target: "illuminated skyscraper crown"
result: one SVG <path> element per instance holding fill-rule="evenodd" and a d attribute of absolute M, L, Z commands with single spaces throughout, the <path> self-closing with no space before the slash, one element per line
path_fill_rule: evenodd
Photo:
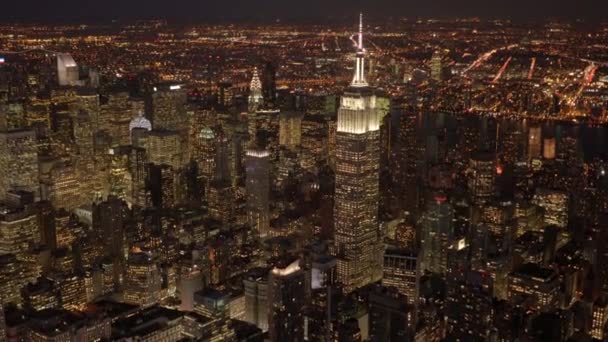
<path fill-rule="evenodd" d="M 262 90 L 262 86 L 258 73 L 257 68 L 254 68 L 253 75 L 250 85 L 250 92 L 257 91 L 259 90 L 260 91 Z"/>
<path fill-rule="evenodd" d="M 354 78 L 351 83 L 351 86 L 356 87 L 367 87 L 368 84 L 365 78 L 365 50 L 363 46 L 363 17 L 360 13 L 359 28 L 357 44 L 356 61 Z"/>

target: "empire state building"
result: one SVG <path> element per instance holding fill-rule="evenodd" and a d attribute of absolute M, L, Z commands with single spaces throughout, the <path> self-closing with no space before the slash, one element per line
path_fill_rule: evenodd
<path fill-rule="evenodd" d="M 338 262 L 338 279 L 348 292 L 377 280 L 381 271 L 381 248 L 382 244 L 378 218 L 379 188 L 380 137 L 379 128 L 380 117 L 374 92 L 365 79 L 365 49 L 363 48 L 362 17 L 360 19 L 357 46 L 355 73 L 353 80 L 341 98 L 337 121 L 336 148 L 336 166 L 334 223 L 335 231 L 335 251 Z"/>

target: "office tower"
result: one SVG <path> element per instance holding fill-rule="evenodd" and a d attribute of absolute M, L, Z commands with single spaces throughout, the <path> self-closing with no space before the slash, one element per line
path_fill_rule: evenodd
<path fill-rule="evenodd" d="M 482 203 L 487 201 L 495 195 L 495 173 L 496 175 L 495 159 L 493 154 L 486 152 L 478 152 L 474 153 L 469 162 L 468 187 L 469 196 L 470 196 L 474 203 Z"/>
<path fill-rule="evenodd" d="M 560 281 L 558 275 L 554 270 L 542 267 L 537 264 L 528 263 L 520 266 L 513 272 L 508 275 L 508 300 L 515 305 L 523 305 L 528 309 L 538 312 L 546 312 L 557 308 L 559 303 L 560 287 Z"/>
<path fill-rule="evenodd" d="M 40 243 L 45 246 L 51 250 L 55 250 L 57 247 L 57 241 L 55 221 L 55 210 L 49 201 L 41 201 L 36 204 L 36 208 L 37 222 L 40 232 L 41 239 Z"/>
<path fill-rule="evenodd" d="M 112 267 L 114 288 L 119 289 L 121 282 L 121 275 L 124 268 L 124 252 L 123 252 L 125 237 L 124 215 L 125 205 L 121 200 L 115 197 L 110 197 L 105 201 L 93 204 L 92 211 L 92 224 L 93 230 L 101 239 L 101 243 L 103 250 L 103 255 L 109 258 Z"/>
<path fill-rule="evenodd" d="M 431 60 L 430 61 L 430 76 L 432 80 L 436 81 L 440 81 L 442 80 L 443 72 L 442 57 L 443 58 L 441 51 L 435 51 L 432 56 Z"/>
<path fill-rule="evenodd" d="M 269 152 L 265 150 L 255 149 L 249 149 L 246 155 L 246 181 L 247 203 L 247 215 L 249 224 L 256 229 L 259 237 L 264 239 L 269 231 L 270 211 L 269 197 L 270 193 L 270 175 Z"/>
<path fill-rule="evenodd" d="M 61 298 L 60 292 L 53 280 L 42 276 L 35 281 L 37 282 L 29 283 L 21 289 L 21 294 L 23 298 L 23 302 L 24 308 L 37 311 L 54 308 L 60 308 Z"/>
<path fill-rule="evenodd" d="M 286 111 L 279 114 L 279 144 L 289 149 L 295 149 L 301 145 L 302 123 L 303 118 L 301 113 L 297 112 L 290 111 Z"/>
<path fill-rule="evenodd" d="M 415 324 L 414 321 L 414 307 L 408 304 L 404 295 L 400 293 L 394 288 L 388 288 L 381 286 L 376 286 L 371 292 L 369 296 L 369 341 L 379 342 L 383 341 L 396 342 L 403 342 L 414 341 Z"/>
<path fill-rule="evenodd" d="M 129 126 L 129 130 L 131 133 L 132 140 L 131 140 L 133 143 L 133 130 L 136 129 L 142 129 L 146 131 L 151 131 L 152 129 L 152 125 L 150 121 L 144 116 L 143 112 L 140 112 L 136 114 L 136 116 L 130 121 Z"/>
<path fill-rule="evenodd" d="M 162 282 L 160 269 L 152 252 L 142 251 L 134 251 L 129 253 L 127 262 L 124 286 L 124 302 L 148 307 L 158 304 L 161 298 L 161 288 Z"/>
<path fill-rule="evenodd" d="M 497 251 L 503 253 L 508 251 L 510 246 L 515 238 L 516 225 L 515 216 L 515 203 L 507 200 L 494 200 L 489 202 L 484 206 L 479 209 L 481 212 L 480 222 L 488 230 L 489 236 L 493 241 Z"/>
<path fill-rule="evenodd" d="M 79 155 L 84 155 L 90 153 L 93 149 L 93 135 L 94 131 L 93 127 L 93 123 L 91 119 L 91 115 L 87 112 L 81 109 L 73 120 L 73 127 L 74 143 L 76 146 Z"/>
<path fill-rule="evenodd" d="M 365 51 L 363 47 L 362 23 L 360 23 L 355 74 L 350 86 L 342 97 L 338 117 L 338 123 L 336 139 L 336 168 L 334 217 L 335 241 L 335 252 L 338 259 L 338 277 L 348 293 L 379 278 L 376 273 L 381 269 L 381 256 L 379 252 L 379 231 L 378 214 L 379 192 L 379 116 L 376 109 L 376 97 L 365 79 Z"/>
<path fill-rule="evenodd" d="M 265 103 L 273 105 L 275 104 L 277 96 L 276 78 L 277 70 L 277 65 L 272 61 L 267 61 L 264 66 L 262 73 L 262 91 L 264 102 Z"/>
<path fill-rule="evenodd" d="M 57 70 L 58 82 L 60 86 L 74 86 L 78 85 L 79 81 L 79 73 L 78 66 L 71 55 L 66 53 L 59 53 L 56 55 L 57 61 Z"/>
<path fill-rule="evenodd" d="M 88 128 L 94 132 L 99 129 L 100 103 L 100 97 L 98 93 L 88 88 L 78 88 L 76 95 L 76 107 L 79 113 L 81 112 L 85 113 L 90 121 L 90 125 L 92 125 Z"/>
<path fill-rule="evenodd" d="M 62 305 L 63 309 L 79 311 L 83 309 L 87 302 L 85 279 L 83 274 L 77 273 L 63 273 L 56 277 Z"/>
<path fill-rule="evenodd" d="M 528 134 L 528 162 L 534 159 L 538 159 L 541 157 L 542 147 L 542 130 L 541 126 L 530 126 Z"/>
<path fill-rule="evenodd" d="M 39 171 L 37 143 L 34 131 L 26 130 L 19 130 L 21 131 L 0 132 L 0 200 L 6 198 L 7 192 L 11 190 L 21 190 L 33 192 L 37 198 L 39 195 Z"/>
<path fill-rule="evenodd" d="M 37 247 L 40 242 L 40 235 L 37 217 L 34 208 L 30 206 L 13 208 L 8 207 L 4 208 L 0 214 L 0 254 L 15 254 L 18 258 L 22 259 L 27 257 L 28 252 Z"/>
<path fill-rule="evenodd" d="M 257 68 L 254 68 L 253 75 L 250 84 L 249 92 L 248 105 L 249 112 L 254 112 L 258 110 L 263 104 L 262 84 L 259 78 Z"/>
<path fill-rule="evenodd" d="M 61 208 L 71 211 L 83 204 L 80 178 L 77 170 L 73 165 L 61 162 L 57 162 L 50 171 L 50 175 L 41 185 L 42 191 L 45 196 L 57 210 Z"/>
<path fill-rule="evenodd" d="M 463 276 L 449 278 L 447 284 L 447 316 L 449 336 L 462 340 L 485 340 L 489 335 L 492 327 L 493 313 L 493 301 L 492 278 L 483 272 L 469 271 L 464 271 Z"/>
<path fill-rule="evenodd" d="M 543 158 L 547 160 L 552 160 L 556 158 L 556 139 L 554 138 L 545 138 L 543 142 Z"/>
<path fill-rule="evenodd" d="M 150 120 L 154 129 L 179 131 L 185 129 L 185 125 L 187 121 L 186 110 L 185 106 L 187 99 L 186 91 L 184 85 L 175 83 L 165 83 L 156 85 L 153 89 L 152 98 L 152 110 Z"/>
<path fill-rule="evenodd" d="M 454 237 L 454 231 L 453 222 L 454 212 L 446 197 L 437 195 L 429 205 L 428 209 L 422 214 L 420 227 L 421 231 L 422 264 L 424 269 L 436 273 L 445 274 L 447 266 L 447 259 L 448 248 L 452 245 Z"/>
<path fill-rule="evenodd" d="M 567 193 L 561 191 L 538 188 L 535 193 L 533 198 L 532 203 L 540 207 L 544 210 L 543 217 L 543 222 L 547 225 L 554 225 L 561 228 L 566 228 L 568 225 L 568 219 L 569 197 Z"/>
<path fill-rule="evenodd" d="M 5 306 L 10 303 L 17 304 L 22 304 L 22 298 L 20 292 L 23 287 L 29 282 L 34 282 L 37 276 L 32 270 L 31 266 L 26 261 L 21 261 L 13 254 L 0 254 L 0 304 Z"/>
<path fill-rule="evenodd" d="M 215 134 L 211 128 L 207 127 L 203 127 L 196 135 L 193 145 L 193 151 L 192 156 L 197 163 L 198 167 L 198 176 L 206 192 L 208 188 L 209 183 L 213 178 L 216 166 L 215 162 L 216 150 L 216 139 Z"/>
<path fill-rule="evenodd" d="M 182 138 L 179 133 L 173 131 L 159 130 L 153 130 L 148 132 L 146 139 L 145 147 L 147 154 L 149 163 L 160 165 L 165 164 L 172 166 L 175 169 L 182 167 L 186 161 L 185 156 L 184 147 L 182 143 Z"/>
<path fill-rule="evenodd" d="M 525 161 L 525 145 L 526 143 L 524 134 L 521 129 L 519 121 L 515 123 L 507 122 L 498 122 L 500 143 L 497 151 L 503 165 L 507 167 L 515 165 L 516 163 Z"/>
<path fill-rule="evenodd" d="M 179 272 L 178 286 L 178 290 L 180 301 L 180 311 L 192 311 L 194 308 L 194 293 L 202 289 L 204 285 L 203 280 L 203 272 L 197 265 L 193 264 L 194 265 L 182 265 Z"/>
<path fill-rule="evenodd" d="M 419 201 L 418 194 L 419 190 L 418 177 L 418 163 L 419 158 L 417 130 L 419 118 L 411 108 L 404 108 L 399 119 L 399 162 L 398 175 L 403 205 L 403 210 L 407 211 L 418 218 L 419 209 L 418 205 Z"/>
<path fill-rule="evenodd" d="M 150 200 L 152 205 L 157 208 L 164 209 L 174 208 L 177 203 L 176 188 L 175 180 L 176 176 L 174 168 L 172 166 L 165 164 L 157 165 L 153 164 L 149 164 L 148 186 L 150 194 Z"/>
<path fill-rule="evenodd" d="M 271 342 L 290 341 L 299 342 L 304 340 L 304 318 L 302 309 L 306 304 L 306 298 L 305 294 L 306 284 L 306 275 L 304 270 L 300 266 L 300 260 L 296 259 L 290 263 L 280 263 L 269 272 L 268 287 L 268 303 L 269 307 L 268 318 L 268 328 Z"/>
<path fill-rule="evenodd" d="M 178 341 L 184 337 L 184 313 L 160 306 L 153 306 L 132 313 L 128 315 L 123 315 L 115 320 L 112 324 L 112 339 L 126 341 L 139 341 L 143 340 L 156 341 Z"/>
<path fill-rule="evenodd" d="M 268 310 L 269 306 L 268 297 L 268 269 L 262 268 L 253 268 L 247 273 L 243 280 L 243 284 L 245 296 L 245 321 L 255 325 L 263 331 L 268 331 Z"/>
<path fill-rule="evenodd" d="M 412 305 L 416 308 L 418 307 L 419 289 L 419 284 L 421 272 L 419 253 L 413 249 L 394 247 L 389 247 L 385 250 L 384 259 L 382 285 L 388 287 L 395 287 L 402 295 L 406 296 L 408 304 Z"/>
<path fill-rule="evenodd" d="M 599 340 L 605 340 L 607 334 L 606 329 L 606 325 L 608 322 L 608 301 L 605 296 L 601 296 L 601 297 L 595 300 L 592 306 L 592 324 L 590 334 L 592 338 Z"/>

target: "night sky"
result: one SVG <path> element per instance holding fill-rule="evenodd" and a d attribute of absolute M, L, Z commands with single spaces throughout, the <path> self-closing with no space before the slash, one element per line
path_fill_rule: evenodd
<path fill-rule="evenodd" d="M 205 20 L 262 19 L 268 20 L 281 19 L 311 19 L 326 20 L 331 17 L 342 16 L 349 16 L 361 10 L 371 16 L 378 17 L 389 15 L 403 17 L 452 17 L 475 16 L 487 18 L 506 18 L 518 20 L 540 19 L 554 17 L 573 19 L 608 20 L 608 0 L 417 0 L 273 0 L 102 0 L 2 0 L 0 6 L 0 19 L 21 21 L 44 20 L 129 19 L 158 17 L 196 21 Z"/>

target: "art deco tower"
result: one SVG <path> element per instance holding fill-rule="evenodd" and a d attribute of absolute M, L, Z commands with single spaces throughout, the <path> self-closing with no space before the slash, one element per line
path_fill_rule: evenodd
<path fill-rule="evenodd" d="M 379 134 L 379 115 L 376 106 L 376 97 L 365 79 L 365 51 L 363 47 L 362 18 L 360 20 L 354 78 L 342 97 L 338 113 L 336 143 L 335 218 L 335 252 L 338 259 L 338 278 L 348 292 L 378 279 L 377 272 L 381 270 L 381 243 L 378 218 L 379 186 Z"/>
<path fill-rule="evenodd" d="M 262 89 L 262 84 L 259 78 L 257 68 L 255 68 L 253 74 L 252 79 L 250 85 L 250 92 L 248 100 L 248 106 L 250 112 L 254 112 L 260 108 L 262 104 L 263 100 Z"/>

